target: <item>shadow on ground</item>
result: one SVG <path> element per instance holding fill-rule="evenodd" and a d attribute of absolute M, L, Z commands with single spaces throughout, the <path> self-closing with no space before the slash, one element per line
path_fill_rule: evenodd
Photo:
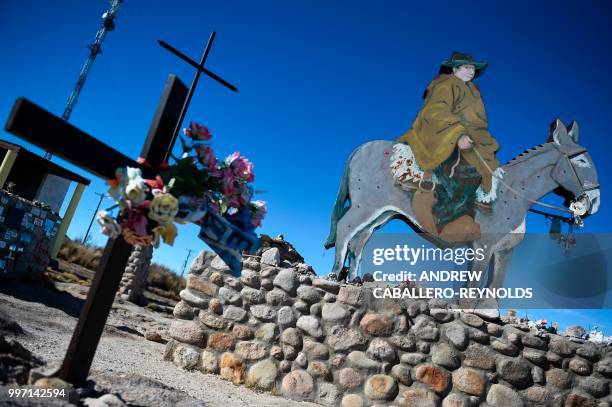
<path fill-rule="evenodd" d="M 0 281 L 0 294 L 4 294 L 25 301 L 39 303 L 49 307 L 58 309 L 73 317 L 78 318 L 82 307 L 85 301 L 66 292 L 48 288 L 40 285 L 36 285 L 28 284 L 16 281 Z"/>

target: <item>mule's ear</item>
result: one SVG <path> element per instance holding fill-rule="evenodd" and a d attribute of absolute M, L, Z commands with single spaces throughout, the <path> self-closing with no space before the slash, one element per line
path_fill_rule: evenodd
<path fill-rule="evenodd" d="M 558 145 L 567 144 L 569 141 L 569 139 L 566 126 L 563 123 L 559 118 L 556 118 L 551 124 L 550 128 L 550 132 L 549 141 L 551 141 Z"/>
<path fill-rule="evenodd" d="M 579 143 L 579 129 L 578 125 L 576 121 L 573 121 L 570 125 L 568 129 L 568 135 L 573 142 L 577 144 Z"/>

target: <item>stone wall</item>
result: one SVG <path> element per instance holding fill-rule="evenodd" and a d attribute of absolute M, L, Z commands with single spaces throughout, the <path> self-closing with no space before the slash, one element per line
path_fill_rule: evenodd
<path fill-rule="evenodd" d="M 515 318 L 500 317 L 497 311 L 484 310 L 468 313 L 446 308 L 445 304 L 425 301 L 403 302 L 374 299 L 370 288 L 342 284 L 316 277 L 310 267 L 282 259 L 278 247 L 262 252 L 260 258 L 249 258 L 244 261 L 241 278 L 234 278 L 221 259 L 203 251 L 194 262 L 174 313 L 176 319 L 170 327 L 170 337 L 164 357 L 182 368 L 217 374 L 236 384 L 268 391 L 295 399 L 308 400 L 327 405 L 358 406 L 509 406 L 536 405 L 575 406 L 607 406 L 611 404 L 612 353 L 592 343 L 577 343 L 557 335 L 537 334 Z"/>

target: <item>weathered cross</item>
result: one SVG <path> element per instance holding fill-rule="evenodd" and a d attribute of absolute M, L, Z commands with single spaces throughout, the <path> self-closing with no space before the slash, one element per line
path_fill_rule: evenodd
<path fill-rule="evenodd" d="M 196 66 L 198 70 L 189 91 L 177 76 L 170 75 L 142 150 L 139 162 L 128 157 L 24 98 L 17 99 L 11 112 L 5 128 L 9 132 L 56 155 L 97 176 L 107 179 L 115 178 L 115 169 L 126 166 L 141 167 L 145 176 L 154 176 L 155 169 L 161 166 L 166 160 L 172 149 L 193 92 L 201 72 L 210 76 L 211 72 L 204 68 L 205 61 L 215 36 L 214 31 L 209 40 L 201 63 Z M 74 384 L 80 384 L 86 380 L 105 324 L 132 248 L 120 235 L 117 239 L 109 239 L 97 269 L 61 367 L 52 375 Z M 232 85 L 213 74 L 213 78 L 235 90 Z"/>

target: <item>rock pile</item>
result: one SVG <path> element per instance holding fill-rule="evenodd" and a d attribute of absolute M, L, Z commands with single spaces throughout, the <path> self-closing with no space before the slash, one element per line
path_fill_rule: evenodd
<path fill-rule="evenodd" d="M 122 277 L 121 284 L 117 294 L 123 299 L 139 305 L 143 298 L 144 292 L 146 288 L 147 278 L 153 255 L 153 248 L 150 246 L 134 246 L 129 258 L 125 271 Z"/>
<path fill-rule="evenodd" d="M 309 400 L 326 405 L 358 406 L 375 405 L 422 406 L 465 406 L 482 405 L 507 407 L 529 405 L 602 406 L 611 404 L 612 353 L 591 343 L 578 344 L 556 335 L 536 335 L 522 324 L 502 320 L 497 311 L 477 310 L 471 313 L 450 309 L 443 303 L 418 301 L 406 302 L 375 299 L 368 287 L 347 285 L 316 277 L 312 269 L 301 263 L 283 258 L 281 248 L 270 245 L 259 258 L 251 257 L 244 260 L 241 278 L 234 278 L 220 258 L 203 251 L 193 263 L 185 289 L 180 294 L 181 300 L 174 309 L 175 320 L 168 331 L 172 339 L 166 346 L 165 358 L 182 368 L 218 374 L 234 383 L 282 394 L 291 398 Z"/>

